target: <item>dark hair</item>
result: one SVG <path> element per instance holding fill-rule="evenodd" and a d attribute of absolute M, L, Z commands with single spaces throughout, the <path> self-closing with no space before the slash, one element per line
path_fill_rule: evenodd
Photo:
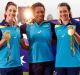
<path fill-rule="evenodd" d="M 6 6 L 5 11 L 7 11 L 8 7 L 11 5 L 15 6 L 17 9 L 17 5 L 13 2 L 8 2 Z"/>
<path fill-rule="evenodd" d="M 68 3 L 62 2 L 63 3 L 59 3 L 58 7 L 66 6 L 69 12 L 70 12 L 69 17 L 72 18 L 71 9 L 70 5 Z"/>
<path fill-rule="evenodd" d="M 43 7 L 45 11 L 45 8 L 43 4 L 39 2 L 36 3 L 31 6 L 32 11 L 34 12 L 36 7 Z"/>
<path fill-rule="evenodd" d="M 8 2 L 5 8 L 5 11 L 7 11 L 8 7 L 11 5 L 15 6 L 17 9 L 17 5 L 13 2 Z M 5 19 L 6 17 L 6 15 L 4 14 Z"/>

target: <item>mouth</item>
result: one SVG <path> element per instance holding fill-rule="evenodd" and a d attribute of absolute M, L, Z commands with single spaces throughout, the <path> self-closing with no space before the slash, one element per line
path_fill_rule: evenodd
<path fill-rule="evenodd" d="M 17 15 L 12 14 L 14 15 L 10 15 L 9 13 L 9 17 L 13 18 Z"/>
<path fill-rule="evenodd" d="M 39 19 L 44 19 L 44 16 L 38 16 Z"/>
<path fill-rule="evenodd" d="M 67 17 L 64 15 L 60 17 L 65 18 Z"/>
<path fill-rule="evenodd" d="M 61 16 L 62 19 L 67 19 L 67 16 Z"/>

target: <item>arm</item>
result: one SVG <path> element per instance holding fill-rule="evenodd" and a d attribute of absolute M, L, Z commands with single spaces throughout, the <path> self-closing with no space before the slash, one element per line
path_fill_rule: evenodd
<path fill-rule="evenodd" d="M 52 38 L 51 42 L 52 44 L 56 44 L 57 40 L 56 34 L 55 31 L 55 27 L 56 23 L 53 22 L 55 21 L 51 21 L 51 26 Z M 55 22 L 57 22 L 56 20 Z"/>
<path fill-rule="evenodd" d="M 52 33 L 52 38 L 51 42 L 52 44 L 56 44 L 57 42 L 57 38 L 55 33 Z"/>
<path fill-rule="evenodd" d="M 27 50 L 28 49 L 29 51 L 29 45 L 27 44 L 25 44 L 23 37 L 20 41 L 21 46 L 22 48 Z"/>
<path fill-rule="evenodd" d="M 80 36 L 77 32 L 77 30 L 76 32 L 74 26 L 68 26 L 68 33 L 71 37 L 73 35 L 77 43 L 80 44 Z"/>
<path fill-rule="evenodd" d="M 72 23 L 76 25 L 76 31 L 75 31 L 73 36 L 74 36 L 77 43 L 80 44 L 80 22 L 79 22 L 75 20 L 74 19 L 74 23 Z"/>
<path fill-rule="evenodd" d="M 23 38 L 23 34 L 26 34 L 26 24 L 22 25 L 20 28 L 21 38 L 20 43 L 22 48 L 27 50 L 28 48 L 29 50 L 29 45 L 27 44 L 25 44 L 25 42 Z"/>
<path fill-rule="evenodd" d="M 2 37 L 2 33 L 0 29 L 0 47 L 2 47 L 6 40 L 5 39 L 1 39 Z"/>
<path fill-rule="evenodd" d="M 23 38 L 23 34 L 26 34 L 26 24 L 22 25 L 20 27 L 21 38 Z"/>
<path fill-rule="evenodd" d="M 77 41 L 78 44 L 80 44 L 80 36 L 76 31 L 73 36 L 74 36 L 76 41 Z"/>
<path fill-rule="evenodd" d="M 0 47 L 4 46 L 3 45 L 6 41 L 7 40 L 3 39 L 0 41 Z"/>

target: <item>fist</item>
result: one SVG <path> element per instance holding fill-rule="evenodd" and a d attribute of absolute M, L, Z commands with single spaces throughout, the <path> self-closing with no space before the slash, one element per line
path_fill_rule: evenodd
<path fill-rule="evenodd" d="M 10 41 L 10 32 L 9 31 L 5 31 L 4 34 L 4 39 L 8 41 L 9 39 Z"/>

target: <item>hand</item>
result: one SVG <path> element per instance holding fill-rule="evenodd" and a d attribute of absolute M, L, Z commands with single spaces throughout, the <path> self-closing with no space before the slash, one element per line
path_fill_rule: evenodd
<path fill-rule="evenodd" d="M 11 40 L 10 39 L 10 32 L 8 30 L 4 32 L 4 39 L 7 41 Z"/>
<path fill-rule="evenodd" d="M 31 18 L 26 20 L 26 24 L 31 24 L 35 22 L 34 18 Z"/>
<path fill-rule="evenodd" d="M 68 33 L 70 36 L 74 35 L 75 31 L 74 26 L 68 26 Z"/>
<path fill-rule="evenodd" d="M 16 24 L 18 27 L 18 20 L 17 22 L 16 18 L 12 17 L 13 18 L 9 18 L 9 22 L 7 22 L 11 25 L 12 25 Z"/>

